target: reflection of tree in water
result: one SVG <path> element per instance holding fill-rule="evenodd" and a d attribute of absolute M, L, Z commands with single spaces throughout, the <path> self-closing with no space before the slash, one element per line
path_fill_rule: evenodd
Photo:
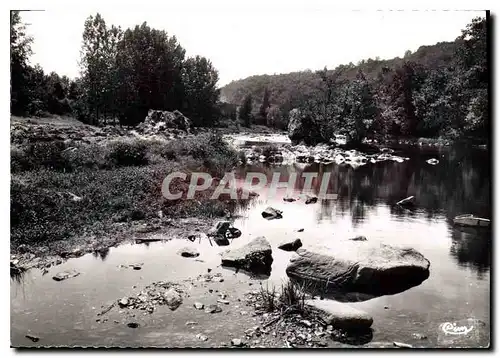
<path fill-rule="evenodd" d="M 337 216 L 351 215 L 354 225 L 358 223 L 379 203 L 387 204 L 391 209 L 391 214 L 400 217 L 412 217 L 417 214 L 415 210 L 402 209 L 393 205 L 398 201 L 411 195 L 415 196 L 418 215 L 423 213 L 430 220 L 438 213 L 446 213 L 448 220 L 462 213 L 471 213 L 485 217 L 489 217 L 491 213 L 490 192 L 490 164 L 488 152 L 464 146 L 456 146 L 451 148 L 430 149 L 410 148 L 403 149 L 400 155 L 412 158 L 401 163 L 389 161 L 370 164 L 354 169 L 347 165 L 326 165 L 314 163 L 307 165 L 280 166 L 254 165 L 239 168 L 236 172 L 237 177 L 244 178 L 245 174 L 251 171 L 264 173 L 270 183 L 274 172 L 280 172 L 280 181 L 287 181 L 291 172 L 297 172 L 298 178 L 294 189 L 299 192 L 303 189 L 305 181 L 302 177 L 303 172 L 319 173 L 319 178 L 313 181 L 313 192 L 319 193 L 323 175 L 331 173 L 327 192 L 339 194 L 337 200 L 321 200 L 322 208 L 319 219 L 326 219 Z M 434 166 L 425 162 L 430 158 L 439 158 L 439 164 Z"/>
<path fill-rule="evenodd" d="M 478 230 L 471 228 L 462 228 L 458 229 L 454 229 L 452 233 L 452 244 L 450 248 L 450 254 L 456 259 L 458 263 L 466 267 L 471 267 L 476 270 L 479 278 L 483 278 L 484 273 L 488 271 L 491 263 L 491 231 L 482 229 Z"/>
<path fill-rule="evenodd" d="M 109 254 L 110 249 L 108 248 L 103 248 L 98 250 L 97 250 L 92 253 L 95 258 L 100 258 L 104 262 Z"/>

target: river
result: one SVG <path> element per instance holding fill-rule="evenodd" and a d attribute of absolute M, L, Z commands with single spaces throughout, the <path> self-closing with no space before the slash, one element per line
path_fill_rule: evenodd
<path fill-rule="evenodd" d="M 197 241 L 173 240 L 143 244 L 128 243 L 112 248 L 103 255 L 87 255 L 67 261 L 44 275 L 38 270 L 29 270 L 21 278 L 11 279 L 11 345 L 16 346 L 108 346 L 139 347 L 143 346 L 176 347 L 191 346 L 210 347 L 239 335 L 255 323 L 254 316 L 241 314 L 242 310 L 252 310 L 242 304 L 242 293 L 260 285 L 281 284 L 286 279 L 285 268 L 292 254 L 276 248 L 283 240 L 300 238 L 305 246 L 315 244 L 330 246 L 354 236 L 363 235 L 370 241 L 415 248 L 430 261 L 430 277 L 419 285 L 400 293 L 348 304 L 371 314 L 374 320 L 372 341 L 398 341 L 425 347 L 487 347 L 490 341 L 490 298 L 491 232 L 453 227 L 452 218 L 460 214 L 469 213 L 491 218 L 491 178 L 490 159 L 487 151 L 464 147 L 422 149 L 401 147 L 395 152 L 411 159 L 402 163 L 391 162 L 370 163 L 355 169 L 348 166 L 313 164 L 297 164 L 278 166 L 262 164 L 242 166 L 236 170 L 236 178 L 243 179 L 248 171 L 264 173 L 269 180 L 275 172 L 281 173 L 281 180 L 285 182 L 291 173 L 330 173 L 329 190 L 338 195 L 336 200 L 321 200 L 315 204 L 305 205 L 303 200 L 283 202 L 284 189 L 271 196 L 265 188 L 249 205 L 239 208 L 234 225 L 244 234 L 231 242 L 230 247 L 238 247 L 258 236 L 265 236 L 272 246 L 274 259 L 270 277 L 257 278 L 220 267 L 220 253 L 228 248 L 209 244 L 206 240 Z M 132 318 L 117 310 L 110 312 L 108 322 L 95 322 L 101 305 L 140 291 L 142 287 L 158 280 L 179 281 L 188 280 L 190 296 L 176 312 L 161 308 L 152 315 L 140 312 L 133 319 L 140 323 L 138 330 L 125 326 Z M 227 292 L 232 302 L 218 317 L 191 308 L 195 299 L 215 304 L 216 298 L 207 293 L 210 287 Z M 468 319 L 475 324 L 468 335 L 444 336 L 440 325 L 446 322 L 463 322 Z M 223 275 L 224 283 L 196 282 L 196 277 L 209 269 Z M 201 253 L 198 261 L 181 257 L 176 252 L 181 246 L 195 245 Z M 77 269 L 82 275 L 60 282 L 52 280 L 53 274 L 66 269 Z M 283 219 L 266 221 L 260 214 L 268 205 L 283 211 Z M 393 204 L 411 194 L 416 197 L 416 209 L 402 211 Z M 122 269 L 119 264 L 144 263 L 142 270 Z M 297 182 L 292 195 L 298 198 L 302 193 L 302 184 Z M 211 338 L 206 342 L 196 339 L 195 335 L 202 332 Z M 32 342 L 24 336 L 29 333 L 39 336 L 41 341 Z M 439 158 L 439 164 L 431 165 L 425 161 L 430 158 Z M 317 193 L 319 184 L 314 182 L 310 194 Z M 197 321 L 197 327 L 186 326 L 186 321 Z M 428 336 L 425 340 L 416 338 L 416 334 Z"/>

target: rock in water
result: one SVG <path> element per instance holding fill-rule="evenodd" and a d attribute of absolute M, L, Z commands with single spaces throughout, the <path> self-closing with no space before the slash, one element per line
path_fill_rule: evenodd
<path fill-rule="evenodd" d="M 318 124 L 308 115 L 304 114 L 298 109 L 292 109 L 289 113 L 288 131 L 288 135 L 291 140 L 293 145 L 295 145 L 302 141 L 307 145 L 314 145 L 322 141 L 322 136 Z"/>
<path fill-rule="evenodd" d="M 199 302 L 195 302 L 194 305 L 195 308 L 199 310 L 203 309 L 204 308 L 204 304 Z"/>
<path fill-rule="evenodd" d="M 198 251 L 194 248 L 190 247 L 183 247 L 185 248 L 181 248 L 178 252 L 181 256 L 186 257 L 197 257 L 200 255 Z"/>
<path fill-rule="evenodd" d="M 396 205 L 405 206 L 405 205 L 407 206 L 414 205 L 415 198 L 414 196 L 410 196 L 397 202 Z"/>
<path fill-rule="evenodd" d="M 230 229 L 231 225 L 232 225 L 230 221 L 219 221 L 213 226 L 207 234 L 207 236 L 214 237 L 224 237 L 226 236 L 226 232 Z"/>
<path fill-rule="evenodd" d="M 367 241 L 366 237 L 364 236 L 357 236 L 352 238 L 351 238 L 348 240 L 355 241 Z"/>
<path fill-rule="evenodd" d="M 320 313 L 321 317 L 325 324 L 330 325 L 335 328 L 348 329 L 367 329 L 373 324 L 373 318 L 363 311 L 354 308 L 344 303 L 337 302 L 332 300 L 307 300 L 303 303 Z"/>
<path fill-rule="evenodd" d="M 262 217 L 265 218 L 269 220 L 274 219 L 278 219 L 282 218 L 282 211 L 275 209 L 271 207 L 267 207 L 262 213 Z"/>
<path fill-rule="evenodd" d="M 297 200 L 295 199 L 290 197 L 287 197 L 283 198 L 283 201 L 288 202 L 293 202 Z"/>
<path fill-rule="evenodd" d="M 262 236 L 254 239 L 242 247 L 224 252 L 222 256 L 222 265 L 231 267 L 242 268 L 251 272 L 258 273 L 269 273 L 270 271 L 273 260 L 272 255 L 272 251 L 271 244 Z"/>
<path fill-rule="evenodd" d="M 404 249 L 376 243 L 360 245 L 350 241 L 346 241 L 333 248 L 326 248 L 320 247 L 308 249 L 299 249 L 288 265 L 286 272 L 289 277 L 296 280 L 314 284 L 318 287 L 324 288 L 326 292 L 338 294 L 345 293 L 360 293 L 375 296 L 398 293 L 417 285 L 428 278 L 430 262 L 416 250 L 410 248 Z"/>
<path fill-rule="evenodd" d="M 60 281 L 80 275 L 80 273 L 75 270 L 69 270 L 67 271 L 63 271 L 56 274 L 53 278 L 56 281 Z"/>
<path fill-rule="evenodd" d="M 317 202 L 318 198 L 313 196 L 307 196 L 306 199 L 305 204 L 312 204 Z"/>
<path fill-rule="evenodd" d="M 177 309 L 182 303 L 183 301 L 182 297 L 175 289 L 171 288 L 166 291 L 165 292 L 163 296 L 167 306 L 172 310 L 172 311 Z"/>
<path fill-rule="evenodd" d="M 279 245 L 278 248 L 283 250 L 286 251 L 295 251 L 302 247 L 302 243 L 300 239 L 296 239 L 296 240 L 289 242 L 285 242 Z"/>

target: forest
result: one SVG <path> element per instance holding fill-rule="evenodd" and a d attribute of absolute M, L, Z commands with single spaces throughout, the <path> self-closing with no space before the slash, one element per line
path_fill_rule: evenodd
<path fill-rule="evenodd" d="M 174 36 L 169 36 L 165 31 L 152 28 L 145 23 L 125 30 L 113 25 L 108 26 L 100 14 L 88 17 L 85 22 L 83 31 L 80 64 L 81 77 L 71 80 L 54 72 L 46 75 L 39 65 L 32 66 L 29 61 L 33 39 L 26 33 L 26 26 L 22 21 L 19 11 L 11 11 L 11 114 L 23 116 L 40 116 L 45 113 L 62 114 L 71 114 L 84 123 L 95 124 L 110 122 L 126 125 L 135 125 L 144 120 L 149 109 L 170 110 L 179 110 L 192 119 L 195 126 L 210 126 L 217 120 L 219 91 L 217 87 L 218 73 L 209 60 L 202 56 L 186 57 L 184 49 Z"/>
<path fill-rule="evenodd" d="M 489 86 L 487 18 L 475 18 L 462 31 L 454 42 L 444 42 L 431 46 L 423 46 L 415 52 L 407 51 L 403 57 L 389 60 L 371 59 L 339 66 L 335 68 L 276 75 L 260 75 L 232 82 L 222 88 L 218 88 L 218 72 L 209 59 L 200 56 L 186 57 L 186 51 L 172 34 L 149 27 L 147 23 L 126 29 L 107 24 L 100 14 L 88 17 L 84 27 L 80 62 L 81 76 L 73 80 L 55 73 L 45 74 L 40 66 L 30 64 L 32 38 L 27 33 L 19 12 L 11 11 L 11 114 L 23 116 L 41 116 L 45 113 L 70 114 L 85 123 L 98 124 L 110 122 L 125 125 L 135 125 L 143 121 L 149 109 L 179 110 L 192 120 L 195 126 L 219 126 L 236 121 L 247 128 L 256 123 L 280 129 L 287 129 L 290 110 L 297 108 L 317 126 L 322 140 L 326 140 L 334 134 L 344 134 L 354 141 L 359 141 L 366 137 L 388 136 L 466 138 L 487 139 L 489 135 Z"/>
<path fill-rule="evenodd" d="M 304 71 L 285 74 L 253 76 L 230 83 L 221 89 L 221 97 L 227 102 L 241 105 L 239 112 L 242 123 L 256 123 L 286 129 L 290 110 L 298 108 L 318 126 L 323 137 L 331 138 L 332 133 L 346 134 L 354 140 L 370 136 L 446 137 L 453 139 L 465 137 L 487 139 L 489 132 L 488 88 L 489 84 L 487 18 L 476 18 L 471 21 L 454 42 L 442 42 L 432 46 L 422 46 L 416 52 L 407 51 L 403 57 L 387 60 L 373 59 L 363 60 L 356 64 L 341 65 L 332 70 Z"/>

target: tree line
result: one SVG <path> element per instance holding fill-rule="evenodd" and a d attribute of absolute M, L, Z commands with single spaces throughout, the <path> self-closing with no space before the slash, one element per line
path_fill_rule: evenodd
<path fill-rule="evenodd" d="M 26 27 L 22 22 L 19 11 L 11 11 L 11 113 L 17 115 L 41 115 L 46 112 L 59 114 L 70 113 L 86 123 L 97 124 L 111 119 L 125 125 L 134 125 L 144 120 L 149 109 L 168 110 L 179 110 L 191 119 L 196 126 L 210 126 L 216 123 L 220 115 L 218 80 L 218 72 L 209 60 L 202 56 L 186 57 L 186 51 L 177 40 L 175 36 L 169 36 L 167 32 L 149 27 L 146 23 L 124 30 L 113 25 L 108 26 L 101 15 L 89 16 L 85 21 L 82 42 L 80 63 L 81 77 L 71 80 L 54 72 L 46 75 L 40 66 L 31 66 L 29 60 L 33 40 L 26 32 Z"/>
<path fill-rule="evenodd" d="M 287 127 L 290 110 L 296 107 L 316 125 L 321 136 L 318 140 L 330 138 L 335 133 L 348 135 L 353 142 L 359 141 L 368 136 L 405 136 L 458 138 L 463 137 L 488 138 L 490 124 L 488 100 L 489 71 L 488 67 L 487 18 L 474 18 L 454 42 L 439 43 L 433 46 L 424 46 L 414 53 L 407 51 L 402 59 L 360 61 L 356 67 L 353 63 L 339 66 L 333 70 L 308 71 L 270 76 L 256 76 L 233 82 L 222 88 L 222 96 L 229 102 L 240 103 L 239 116 L 244 124 L 263 124 L 283 129 Z"/>

